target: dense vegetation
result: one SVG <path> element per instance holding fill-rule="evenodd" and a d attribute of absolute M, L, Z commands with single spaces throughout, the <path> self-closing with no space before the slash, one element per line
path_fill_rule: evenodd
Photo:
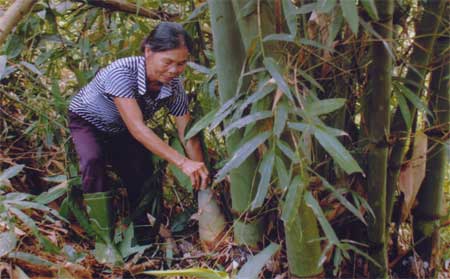
<path fill-rule="evenodd" d="M 41 276 L 65 278 L 132 277 L 145 270 L 168 270 L 174 276 L 181 275 L 214 278 L 285 278 L 289 277 L 372 278 L 449 277 L 450 241 L 448 203 L 450 190 L 448 161 L 449 147 L 449 2 L 444 0 L 274 0 L 70 1 L 41 0 L 37 1 L 0 1 L 3 12 L 0 28 L 0 170 L 0 276 L 22 278 Z M 128 207 L 124 200 L 126 192 L 119 190 L 117 205 L 119 215 L 116 239 L 126 263 L 123 267 L 115 268 L 98 263 L 90 253 L 93 245 L 92 231 L 80 205 L 78 165 L 67 127 L 67 105 L 71 97 L 94 76 L 97 70 L 118 58 L 140 54 L 140 42 L 161 19 L 181 22 L 194 39 L 195 47 L 184 79 L 194 120 L 186 136 L 200 136 L 214 180 L 211 186 L 229 224 L 214 245 L 201 245 L 198 235 L 198 205 L 189 180 L 174 167 L 160 160 L 153 162 L 160 172 L 163 196 L 152 193 L 155 210 L 151 213 L 162 225 L 151 246 L 131 246 L 130 230 L 121 223 Z M 148 125 L 181 152 L 172 120 L 163 110 Z M 22 8 L 22 13 L 12 14 L 14 6 Z M 118 187 L 122 182 L 112 177 Z"/>

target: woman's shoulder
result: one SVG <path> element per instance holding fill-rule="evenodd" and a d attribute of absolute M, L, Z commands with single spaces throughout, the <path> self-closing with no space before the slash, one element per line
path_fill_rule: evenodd
<path fill-rule="evenodd" d="M 110 63 L 107 67 L 107 69 L 113 69 L 120 68 L 126 70 L 137 71 L 140 67 L 144 67 L 144 57 L 142 56 L 132 56 L 128 57 L 120 58 Z"/>

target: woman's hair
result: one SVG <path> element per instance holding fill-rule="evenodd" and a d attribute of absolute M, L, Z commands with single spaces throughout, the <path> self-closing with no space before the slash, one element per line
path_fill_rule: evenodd
<path fill-rule="evenodd" d="M 180 48 L 178 47 L 185 46 L 191 53 L 193 45 L 191 37 L 189 35 L 183 28 L 181 24 L 170 22 L 160 22 L 141 43 L 141 51 L 145 52 L 144 51 L 146 47 L 150 48 L 153 52 L 160 52 Z"/>

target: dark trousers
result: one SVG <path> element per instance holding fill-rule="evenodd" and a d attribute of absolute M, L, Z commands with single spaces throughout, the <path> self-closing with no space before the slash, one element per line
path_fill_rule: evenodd
<path fill-rule="evenodd" d="M 115 172 L 119 175 L 123 183 L 127 189 L 130 205 L 137 206 L 142 194 L 142 190 L 145 183 L 151 180 L 153 174 L 152 159 L 152 154 L 143 145 L 138 142 L 127 132 L 111 135 L 102 132 L 94 126 L 73 112 L 69 112 L 69 126 L 71 134 L 79 160 L 82 182 L 83 192 L 88 193 L 102 192 L 111 190 L 111 185 L 108 185 L 106 178 L 106 166 L 110 164 Z"/>

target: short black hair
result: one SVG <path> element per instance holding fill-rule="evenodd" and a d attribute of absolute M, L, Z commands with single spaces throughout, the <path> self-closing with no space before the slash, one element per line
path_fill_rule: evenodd
<path fill-rule="evenodd" d="M 145 52 L 145 47 L 149 48 L 154 52 L 160 52 L 179 48 L 181 46 L 185 46 L 191 53 L 193 46 L 192 40 L 190 36 L 182 26 L 181 24 L 170 22 L 160 22 L 141 43 L 141 51 Z"/>

